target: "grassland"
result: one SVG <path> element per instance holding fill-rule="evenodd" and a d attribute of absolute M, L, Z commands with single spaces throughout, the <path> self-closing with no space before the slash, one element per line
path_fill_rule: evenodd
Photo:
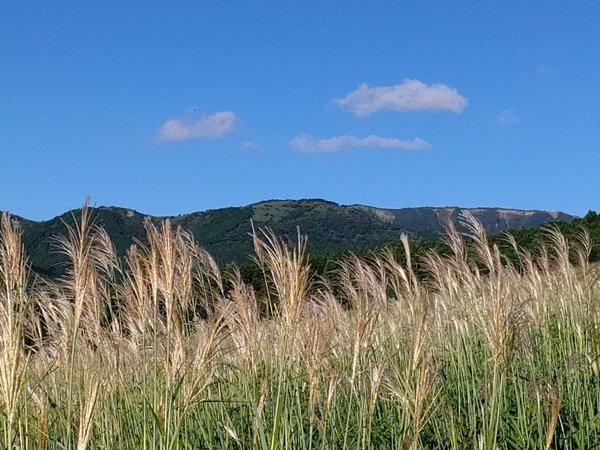
<path fill-rule="evenodd" d="M 406 237 L 406 264 L 400 264 L 389 254 L 347 258 L 328 279 L 314 279 L 306 262 L 304 237 L 288 246 L 268 231 L 254 233 L 254 247 L 267 289 L 259 298 L 234 269 L 223 274 L 212 257 L 195 243 L 192 235 L 170 225 L 146 223 L 147 245 L 132 246 L 123 262 L 118 258 L 107 234 L 95 226 L 85 206 L 78 220 L 55 244 L 69 262 L 67 276 L 56 282 L 45 281 L 29 272 L 18 225 L 6 214 L 2 216 L 0 244 L 0 448 L 75 449 L 173 449 L 482 448 L 592 448 L 600 445 L 600 295 L 598 267 L 589 264 L 590 241 L 584 230 L 570 243 L 557 231 L 548 230 L 545 244 L 536 256 L 513 248 L 519 256 L 519 269 L 506 261 L 473 217 L 463 218 L 470 232 L 468 242 L 449 224 L 447 240 L 451 255 L 428 254 L 419 262 L 426 274 L 415 275 Z"/>

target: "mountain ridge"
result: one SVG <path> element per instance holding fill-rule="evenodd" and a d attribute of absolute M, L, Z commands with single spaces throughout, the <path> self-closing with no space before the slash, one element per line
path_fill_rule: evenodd
<path fill-rule="evenodd" d="M 333 252 L 371 248 L 398 241 L 401 234 L 406 233 L 412 238 L 435 239 L 439 237 L 446 216 L 455 222 L 463 211 L 468 211 L 480 220 L 488 233 L 495 234 L 511 229 L 534 228 L 551 221 L 571 222 L 576 216 L 557 211 L 527 210 L 491 207 L 467 208 L 449 206 L 445 207 L 383 208 L 359 204 L 343 205 L 323 199 L 308 199 L 292 200 L 270 199 L 243 206 L 212 209 L 175 216 L 154 216 L 142 213 L 134 209 L 117 206 L 96 206 L 92 208 L 96 223 L 104 227 L 113 241 L 118 254 L 122 256 L 135 240 L 145 242 L 144 221 L 149 220 L 156 222 L 167 219 L 174 225 L 190 231 L 196 240 L 223 264 L 231 262 L 244 263 L 252 253 L 251 224 L 258 228 L 268 227 L 283 238 L 294 239 L 299 226 L 302 233 L 308 235 L 309 253 L 319 256 Z M 34 221 L 16 216 L 22 226 L 25 249 L 35 270 L 40 273 L 56 276 L 62 273 L 64 259 L 53 250 L 53 236 L 65 233 L 65 223 L 73 223 L 73 218 L 78 216 L 80 209 L 75 209 L 44 221 Z"/>
<path fill-rule="evenodd" d="M 238 206 L 228 206 L 188 212 L 175 215 L 157 215 L 143 212 L 127 206 L 111 205 L 91 205 L 91 209 L 106 210 L 132 211 L 132 213 L 155 218 L 172 218 L 232 208 L 242 208 L 270 203 L 295 202 L 320 202 L 348 208 L 365 208 L 389 211 L 401 211 L 406 210 L 429 209 L 446 210 L 450 209 L 469 210 L 503 210 L 521 212 L 539 212 L 551 214 L 563 214 L 570 217 L 579 218 L 577 214 L 572 214 L 558 210 L 529 209 L 519 208 L 513 208 L 501 206 L 482 206 L 464 207 L 457 205 L 449 205 L 437 206 L 431 205 L 399 207 L 387 207 L 375 206 L 359 203 L 354 203 L 344 204 L 321 198 L 304 198 L 298 199 L 290 198 L 288 199 L 272 199 L 262 200 Z M 8 210 L 4 210 L 0 209 L 0 214 L 4 212 L 9 212 L 12 217 L 20 221 L 33 222 L 48 222 L 80 209 L 81 208 L 69 208 L 63 212 L 51 217 L 47 219 L 29 219 L 22 215 L 16 214 Z"/>

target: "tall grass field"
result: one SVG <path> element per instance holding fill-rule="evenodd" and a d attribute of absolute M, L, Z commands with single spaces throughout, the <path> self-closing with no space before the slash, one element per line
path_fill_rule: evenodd
<path fill-rule="evenodd" d="M 0 233 L 0 448 L 7 449 L 430 449 L 587 449 L 600 447 L 600 270 L 587 262 L 591 244 L 586 231 L 570 242 L 555 230 L 549 228 L 541 252 L 531 255 L 514 246 L 520 262 L 512 265 L 488 240 L 479 222 L 465 215 L 466 237 L 448 223 L 446 240 L 451 252 L 447 255 L 431 253 L 418 261 L 411 260 L 409 241 L 402 236 L 407 262 L 401 264 L 384 251 L 365 258 L 348 257 L 325 279 L 314 277 L 307 261 L 305 237 L 290 245 L 266 230 L 253 234 L 256 261 L 263 270 L 265 289 L 258 294 L 244 282 L 235 267 L 222 272 L 212 257 L 195 243 L 191 235 L 166 223 L 146 225 L 148 245 L 135 244 L 124 259 L 118 258 L 106 233 L 95 225 L 86 206 L 78 220 L 55 245 L 70 260 L 66 277 L 55 281 L 45 281 L 29 270 L 17 222 L 3 214 Z"/>

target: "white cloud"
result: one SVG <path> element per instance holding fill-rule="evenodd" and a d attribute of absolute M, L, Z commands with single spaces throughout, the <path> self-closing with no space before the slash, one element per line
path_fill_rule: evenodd
<path fill-rule="evenodd" d="M 515 110 L 511 108 L 502 111 L 497 115 L 496 120 L 497 124 L 501 127 L 508 127 L 516 125 L 518 122 L 518 118 L 517 114 Z"/>
<path fill-rule="evenodd" d="M 418 80 L 404 80 L 402 83 L 390 86 L 370 87 L 364 83 L 341 99 L 334 100 L 335 104 L 352 112 L 356 117 L 365 117 L 378 111 L 387 109 L 399 111 L 420 110 L 446 110 L 458 113 L 462 112 L 468 104 L 468 100 L 458 93 L 456 89 L 443 84 L 428 85 Z"/>
<path fill-rule="evenodd" d="M 382 148 L 408 150 L 420 150 L 429 148 L 432 146 L 423 139 L 417 138 L 409 140 L 403 140 L 396 138 L 386 138 L 375 135 L 370 135 L 365 138 L 360 138 L 353 136 L 346 135 L 323 139 L 316 140 L 306 135 L 300 135 L 290 141 L 289 145 L 303 152 L 312 153 L 337 152 L 345 148 Z"/>
<path fill-rule="evenodd" d="M 213 114 L 203 114 L 200 118 L 194 119 L 169 119 L 160 126 L 158 132 L 158 139 L 165 141 L 182 141 L 207 138 L 219 138 L 231 133 L 237 128 L 238 118 L 233 112 L 227 111 L 220 111 Z"/>

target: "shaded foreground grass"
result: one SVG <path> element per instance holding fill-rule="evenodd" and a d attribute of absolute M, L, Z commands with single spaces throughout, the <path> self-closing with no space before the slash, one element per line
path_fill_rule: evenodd
<path fill-rule="evenodd" d="M 166 222 L 159 226 L 147 223 L 148 246 L 132 246 L 124 263 L 119 261 L 105 232 L 93 226 L 85 206 L 79 222 L 56 245 L 70 259 L 69 275 L 56 284 L 38 279 L 29 274 L 17 224 L 7 215 L 2 216 L 0 250 L 0 446 L 43 449 L 128 448 L 208 449 L 445 448 L 590 448 L 600 445 L 600 395 L 599 270 L 587 263 L 590 245 L 585 231 L 573 244 L 552 229 L 539 256 L 520 252 L 520 271 L 508 264 L 472 216 L 463 218 L 470 231 L 469 246 L 450 224 L 447 239 L 453 256 L 426 255 L 426 278 L 414 275 L 407 239 L 403 237 L 408 263 L 400 266 L 390 254 L 346 258 L 331 279 L 313 279 L 305 257 L 305 239 L 300 235 L 295 245 L 286 245 L 269 231 L 254 234 L 254 248 L 268 288 L 265 298 L 259 298 L 234 269 L 223 275 L 214 261 L 189 235 Z"/>

